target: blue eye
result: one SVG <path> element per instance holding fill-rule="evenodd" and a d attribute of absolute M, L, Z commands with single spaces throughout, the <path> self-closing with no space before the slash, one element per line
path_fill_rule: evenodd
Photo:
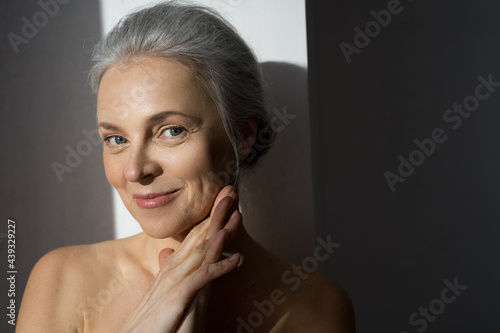
<path fill-rule="evenodd" d="M 109 137 L 108 139 L 111 145 L 119 145 L 123 144 L 127 142 L 127 139 L 124 138 L 120 136 L 111 136 L 113 137 Z"/>
<path fill-rule="evenodd" d="M 171 128 L 167 128 L 164 132 L 166 136 L 171 137 L 175 137 L 181 135 L 183 131 L 183 129 L 179 127 L 169 127 Z"/>

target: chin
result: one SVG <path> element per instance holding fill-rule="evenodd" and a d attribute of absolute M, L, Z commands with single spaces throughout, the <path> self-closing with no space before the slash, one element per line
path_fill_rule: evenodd
<path fill-rule="evenodd" d="M 173 237 L 180 234 L 189 229 L 197 223 L 188 222 L 188 221 L 170 217 L 155 218 L 151 217 L 137 216 L 133 214 L 135 219 L 137 220 L 141 227 L 144 233 L 150 237 L 159 239 L 163 239 Z"/>
<path fill-rule="evenodd" d="M 141 214 L 137 212 L 131 213 L 139 223 L 144 233 L 150 237 L 158 239 L 163 239 L 180 236 L 188 231 L 207 217 L 211 211 L 209 206 L 206 211 L 201 211 L 196 214 L 190 214 L 184 210 L 180 210 L 181 214 L 176 214 L 171 212 L 167 213 L 158 212 L 158 216 L 154 216 L 153 212 L 148 212 L 148 214 Z"/>

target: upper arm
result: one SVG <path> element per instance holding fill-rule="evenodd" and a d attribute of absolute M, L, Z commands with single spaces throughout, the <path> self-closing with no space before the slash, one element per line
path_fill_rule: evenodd
<path fill-rule="evenodd" d="M 16 332 L 76 332 L 81 331 L 83 319 L 78 305 L 80 281 L 82 274 L 79 263 L 79 256 L 77 247 L 66 247 L 51 251 L 42 257 L 34 267 L 30 275 L 23 297 L 18 319 Z"/>

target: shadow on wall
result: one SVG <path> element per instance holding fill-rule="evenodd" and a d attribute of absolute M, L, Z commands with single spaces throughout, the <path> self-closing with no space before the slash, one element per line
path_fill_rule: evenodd
<path fill-rule="evenodd" d="M 287 63 L 263 62 L 262 69 L 265 83 L 272 99 L 270 102 L 272 122 L 277 135 L 274 145 L 263 159 L 261 164 L 242 181 L 242 210 L 245 225 L 249 232 L 253 236 L 269 250 L 289 260 L 299 262 L 309 254 L 314 242 L 314 232 L 309 118 L 308 105 L 307 72 L 304 68 Z"/>
<path fill-rule="evenodd" d="M 111 189 L 105 178 L 102 160 L 102 146 L 95 137 L 88 134 L 96 125 L 95 97 L 91 94 L 87 82 L 87 73 L 93 44 L 100 38 L 100 22 L 99 1 L 71 2 L 51 9 L 53 16 L 45 14 L 37 1 L 3 2 L 0 6 L 2 32 L 0 54 L 1 117 L 0 125 L 2 136 L 0 151 L 8 158 L 3 159 L 0 167 L 3 177 L 0 201 L 4 219 L 0 227 L 0 234 L 7 233 L 7 218 L 16 221 L 16 304 L 20 305 L 27 279 L 34 264 L 45 253 L 55 248 L 75 244 L 91 243 L 114 238 Z M 17 45 L 17 54 L 7 36 L 9 31 L 27 40 Z M 37 21 L 36 34 L 32 31 L 28 39 L 24 18 L 32 23 L 34 16 Z M 1 259 L 7 258 L 6 241 L 0 243 Z M 6 295 L 6 280 L 2 279 L 2 291 Z M 58 163 L 59 177 L 54 169 L 54 162 Z M 3 333 L 14 328 L 9 325 L 9 329 L 0 328 Z"/>

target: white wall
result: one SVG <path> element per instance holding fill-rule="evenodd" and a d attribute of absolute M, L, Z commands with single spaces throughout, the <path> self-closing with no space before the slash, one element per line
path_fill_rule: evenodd
<path fill-rule="evenodd" d="M 245 224 L 247 228 L 261 243 L 275 252 L 291 259 L 300 260 L 313 236 L 311 175 L 310 156 L 309 123 L 307 104 L 307 55 L 305 9 L 305 0 L 213 0 L 200 2 L 217 10 L 229 20 L 253 49 L 261 63 L 274 62 L 264 66 L 264 74 L 271 82 L 271 88 L 275 95 L 274 107 L 282 113 L 285 107 L 287 112 L 298 116 L 279 135 L 275 145 L 258 170 L 247 182 L 247 192 L 252 194 L 252 205 L 242 204 Z M 112 0 L 101 1 L 101 7 L 103 34 L 107 33 L 120 18 L 135 8 L 149 4 L 152 1 Z M 115 191 L 114 196 L 115 222 L 115 234 L 117 238 L 125 237 L 142 231 L 136 221 L 132 218 Z M 277 66 L 277 62 L 293 65 L 296 73 L 288 73 L 289 67 Z M 276 235 L 280 235 L 283 244 L 275 242 Z"/>
<path fill-rule="evenodd" d="M 307 67 L 306 29 L 305 16 L 305 0 L 209 0 L 207 1 L 199 1 L 200 4 L 214 8 L 230 21 L 258 55 L 259 61 L 281 61 Z M 101 9 L 103 34 L 107 33 L 122 17 L 134 9 L 155 2 L 144 0 L 101 0 Z"/>

